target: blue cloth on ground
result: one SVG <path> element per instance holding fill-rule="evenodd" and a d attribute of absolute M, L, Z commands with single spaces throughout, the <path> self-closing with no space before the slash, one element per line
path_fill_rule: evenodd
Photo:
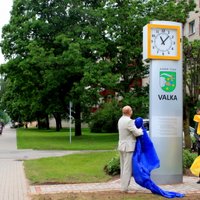
<path fill-rule="evenodd" d="M 152 142 L 149 137 L 147 133 L 145 128 L 143 126 L 143 118 L 139 117 L 135 119 L 135 124 L 137 128 L 142 128 L 143 132 L 143 135 L 138 137 L 137 138 L 135 152 L 134 152 L 132 161 L 133 163 L 132 167 L 133 175 L 134 178 L 136 183 L 145 188 L 150 190 L 152 193 L 160 195 L 167 198 L 184 197 L 184 194 L 168 191 L 164 191 L 153 182 L 150 177 L 151 176 L 151 172 L 152 170 L 160 167 L 160 162 Z"/>

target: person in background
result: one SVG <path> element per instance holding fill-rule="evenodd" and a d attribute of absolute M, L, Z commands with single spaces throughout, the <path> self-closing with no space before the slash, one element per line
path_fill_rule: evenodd
<path fill-rule="evenodd" d="M 198 155 L 200 155 L 200 108 L 198 108 L 196 112 L 196 115 L 194 115 L 194 119 L 193 119 L 195 122 L 195 129 L 194 136 L 196 140 L 197 148 Z"/>
<path fill-rule="evenodd" d="M 143 135 L 143 132 L 141 128 L 137 129 L 134 122 L 131 118 L 133 112 L 131 107 L 127 105 L 128 106 L 123 107 L 122 110 L 122 115 L 118 122 L 119 140 L 118 145 L 118 149 L 120 156 L 120 173 L 121 187 L 121 191 L 124 192 L 128 192 L 128 186 L 129 186 L 132 175 L 132 159 L 133 153 L 135 149 L 136 139 L 137 136 L 139 136 Z"/>
<path fill-rule="evenodd" d="M 200 155 L 200 108 L 198 108 L 196 112 L 196 115 L 194 115 L 194 119 L 193 119 L 195 122 L 195 129 L 194 136 L 196 140 L 196 144 L 197 148 L 198 156 Z M 199 174 L 199 181 L 198 179 L 197 183 L 200 184 L 200 172 Z"/>

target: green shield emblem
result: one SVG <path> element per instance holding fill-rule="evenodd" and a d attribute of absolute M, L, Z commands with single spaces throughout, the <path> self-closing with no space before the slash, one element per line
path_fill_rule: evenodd
<path fill-rule="evenodd" d="M 172 92 L 176 87 L 176 72 L 166 71 L 160 71 L 160 87 L 161 87 L 163 91 L 168 92 Z"/>

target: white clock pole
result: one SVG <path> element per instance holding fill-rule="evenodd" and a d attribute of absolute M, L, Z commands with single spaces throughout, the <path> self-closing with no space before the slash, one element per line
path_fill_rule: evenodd
<path fill-rule="evenodd" d="M 153 27 L 150 25 L 151 31 L 148 27 L 149 25 L 146 25 L 143 30 L 143 56 L 144 60 L 149 59 L 150 61 L 150 114 L 149 112 L 150 120 L 150 136 L 160 160 L 160 167 L 152 172 L 152 179 L 158 184 L 167 184 L 180 183 L 183 181 L 182 154 L 182 119 L 183 114 L 182 107 L 183 109 L 182 78 L 182 49 L 181 44 L 182 32 L 181 34 L 182 26 L 180 23 L 164 21 L 152 21 Z M 175 41 L 173 37 L 177 37 Z"/>

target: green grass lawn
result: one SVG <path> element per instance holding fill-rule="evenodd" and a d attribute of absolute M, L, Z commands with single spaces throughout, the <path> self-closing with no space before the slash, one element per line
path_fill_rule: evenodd
<path fill-rule="evenodd" d="M 34 184 L 53 183 L 69 183 L 92 182 L 100 182 L 109 180 L 111 177 L 107 175 L 104 171 L 104 167 L 117 153 L 116 151 L 118 139 L 118 133 L 107 134 L 97 133 L 94 134 L 89 132 L 89 129 L 82 129 L 82 136 L 75 137 L 72 133 L 72 141 L 70 144 L 69 137 L 69 129 L 64 129 L 60 132 L 56 132 L 54 129 L 49 130 L 27 129 L 23 128 L 19 128 L 17 131 L 17 145 L 18 149 L 52 150 L 114 150 L 112 151 L 103 152 L 87 153 L 77 154 L 59 157 L 43 158 L 42 159 L 28 160 L 24 161 L 26 175 L 30 182 Z"/>
<path fill-rule="evenodd" d="M 74 133 L 72 133 L 71 141 L 73 141 L 70 143 L 69 129 L 63 129 L 59 132 L 56 132 L 55 129 L 48 130 L 28 129 L 23 128 L 19 128 L 18 130 L 17 128 L 17 145 L 18 149 L 24 149 L 47 150 L 113 150 L 117 148 L 118 137 L 118 133 L 90 133 L 89 129 L 82 129 L 82 136 L 74 136 Z"/>
<path fill-rule="evenodd" d="M 100 152 L 90 153 L 76 154 L 59 157 L 45 158 L 32 160 L 28 160 L 24 161 L 26 175 L 29 180 L 32 184 L 57 183 L 72 183 L 95 182 L 100 182 L 107 181 L 112 178 L 104 172 L 104 166 L 118 153 L 115 151 L 110 151 L 106 152 Z"/>

